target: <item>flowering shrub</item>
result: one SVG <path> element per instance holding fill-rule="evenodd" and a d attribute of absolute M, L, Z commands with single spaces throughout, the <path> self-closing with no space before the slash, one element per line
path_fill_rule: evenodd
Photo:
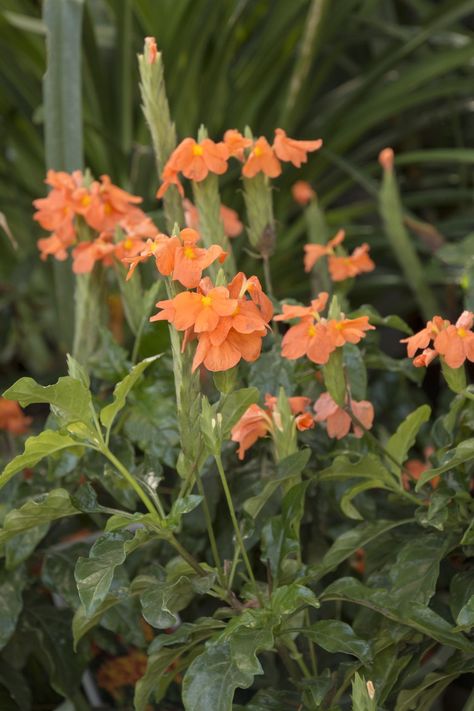
<path fill-rule="evenodd" d="M 342 229 L 330 240 L 319 233 L 290 268 L 310 274 L 312 297 L 309 306 L 273 296 L 270 261 L 276 231 L 271 180 L 279 176 L 284 162 L 298 168 L 322 147 L 322 140 L 294 140 L 277 127 L 273 141 L 230 128 L 217 143 L 202 132 L 169 147 L 174 134 L 164 93 L 161 55 L 149 37 L 139 61 L 143 102 L 160 172 L 163 219 L 159 226 L 137 206 L 141 200 L 112 184 L 106 175 L 95 181 L 89 173 L 48 171 L 49 196 L 35 201 L 35 218 L 50 235 L 39 240 L 40 256 L 66 260 L 71 247 L 76 283 L 76 347 L 68 359 L 68 375 L 46 387 L 25 376 L 9 387 L 0 403 L 0 429 L 21 437 L 33 423 L 17 407 L 50 405 L 46 428 L 25 440 L 23 452 L 7 461 L 0 483 L 11 495 L 4 507 L 0 541 L 9 573 L 0 582 L 8 623 L 0 625 L 0 645 L 15 650 L 15 623 L 28 640 L 54 632 L 36 627 L 21 595 L 29 591 L 24 563 L 55 525 L 64 526 L 62 545 L 39 558 L 43 587 L 62 601 L 68 648 L 75 644 L 74 674 L 60 676 L 56 650 L 49 653 L 55 691 L 76 700 L 82 672 L 97 654 L 113 654 L 98 666 L 97 681 L 113 701 L 127 704 L 127 686 L 132 686 L 136 711 L 176 699 L 188 711 L 327 709 L 427 708 L 453 680 L 473 671 L 474 582 L 469 560 L 474 546 L 471 490 L 474 456 L 474 395 L 466 380 L 465 362 L 474 362 L 473 312 L 466 309 L 454 324 L 435 314 L 416 335 L 398 316 L 382 316 L 369 306 L 353 309 L 348 295 L 353 281 L 377 269 L 365 242 L 346 254 Z M 395 388 L 420 382 L 420 371 L 439 355 L 444 398 L 434 418 L 418 392 L 404 405 L 393 432 L 386 427 L 391 401 L 378 387 L 387 372 L 398 376 Z M 238 271 L 230 240 L 242 232 L 238 216 L 221 205 L 218 180 L 233 159 L 241 166 L 248 239 L 264 278 Z M 406 246 L 392 151 L 382 152 L 382 212 L 397 231 L 400 262 L 408 277 L 422 270 L 418 257 Z M 102 310 L 104 267 L 110 267 L 106 287 L 119 290 L 134 343 L 130 354 L 109 335 Z M 383 329 L 407 346 L 409 359 L 392 359 L 379 348 L 379 333 Z M 298 180 L 293 194 L 310 221 L 318 209 L 316 193 Z M 161 334 L 163 349 L 149 353 L 146 333 Z"/>

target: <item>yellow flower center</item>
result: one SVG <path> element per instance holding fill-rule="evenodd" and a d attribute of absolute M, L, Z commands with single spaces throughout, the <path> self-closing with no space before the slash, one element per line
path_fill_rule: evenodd
<path fill-rule="evenodd" d="M 308 334 L 310 337 L 314 337 L 316 334 L 316 330 L 314 325 L 311 325 L 308 329 Z"/>
<path fill-rule="evenodd" d="M 467 333 L 466 329 L 462 328 L 458 328 L 457 331 L 458 335 L 462 338 L 466 337 Z"/>
<path fill-rule="evenodd" d="M 133 244 L 133 243 L 132 239 L 128 238 L 124 241 L 123 246 L 125 250 L 129 250 L 132 248 Z"/>
<path fill-rule="evenodd" d="M 203 296 L 201 300 L 201 302 L 204 307 L 208 307 L 211 306 L 212 302 L 212 298 L 209 296 Z"/>
<path fill-rule="evenodd" d="M 343 328 L 343 324 L 342 322 L 338 322 L 335 324 L 335 328 L 338 330 L 342 330 Z"/>
<path fill-rule="evenodd" d="M 263 155 L 263 150 L 260 146 L 256 146 L 254 149 L 254 153 L 255 157 L 259 157 Z"/>
<path fill-rule="evenodd" d="M 104 211 L 106 215 L 110 215 L 112 212 L 112 207 L 110 203 L 106 202 L 104 205 Z"/>
<path fill-rule="evenodd" d="M 190 246 L 186 246 L 185 248 L 184 246 L 184 254 L 185 258 L 192 260 L 196 258 L 196 255 L 194 247 Z"/>
<path fill-rule="evenodd" d="M 91 201 L 91 196 L 87 194 L 82 197 L 81 202 L 82 206 L 86 207 L 90 205 Z"/>
<path fill-rule="evenodd" d="M 237 306 L 232 314 L 232 316 L 236 316 L 239 312 L 240 311 L 239 306 Z"/>
<path fill-rule="evenodd" d="M 195 144 L 197 145 L 194 145 L 192 151 L 194 156 L 202 156 L 203 154 L 203 148 L 199 144 Z"/>

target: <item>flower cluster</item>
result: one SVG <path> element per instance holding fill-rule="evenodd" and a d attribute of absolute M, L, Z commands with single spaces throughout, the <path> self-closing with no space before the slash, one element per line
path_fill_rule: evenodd
<path fill-rule="evenodd" d="M 322 139 L 306 141 L 296 140 L 288 137 L 283 129 L 277 128 L 272 146 L 263 135 L 255 140 L 245 137 L 237 129 L 229 129 L 225 133 L 222 141 L 218 142 L 205 138 L 198 142 L 192 138 L 185 138 L 173 152 L 164 167 L 161 177 L 163 182 L 157 193 L 157 198 L 162 198 L 171 185 L 175 185 L 183 197 L 184 191 L 178 174 L 196 182 L 203 181 L 210 173 L 221 175 L 227 171 L 229 158 L 234 158 L 243 163 L 242 174 L 245 178 L 252 178 L 260 172 L 271 178 L 278 177 L 282 171 L 281 162 L 291 162 L 294 166 L 299 167 L 306 162 L 308 153 L 319 149 L 322 145 Z"/>
<path fill-rule="evenodd" d="M 345 230 L 339 230 L 335 236 L 325 244 L 306 244 L 304 248 L 305 252 L 304 264 L 306 273 L 310 271 L 318 260 L 325 256 L 328 257 L 328 268 L 331 279 L 335 282 L 339 282 L 373 270 L 376 266 L 368 254 L 370 249 L 369 245 L 365 243 L 356 248 L 351 255 L 336 255 L 334 250 L 341 245 L 345 237 Z"/>
<path fill-rule="evenodd" d="M 217 260 L 222 263 L 225 259 L 227 254 L 219 245 L 211 245 L 208 249 L 197 246 L 200 238 L 199 234 L 195 229 L 185 228 L 178 235 L 170 237 L 160 232 L 152 239 L 143 244 L 140 252 L 134 256 L 123 258 L 124 263 L 129 264 L 128 280 L 132 276 L 138 264 L 153 257 L 158 271 L 164 276 L 168 276 L 177 281 L 187 288 L 196 288 L 201 280 L 203 270 L 208 267 Z"/>
<path fill-rule="evenodd" d="M 360 438 L 365 431 L 361 428 L 371 429 L 374 417 L 374 410 L 372 404 L 368 401 L 357 402 L 353 400 L 347 403 L 354 417 L 346 410 L 338 406 L 327 391 L 320 395 L 313 406 L 314 415 L 309 409 L 311 404 L 310 398 L 302 396 L 290 397 L 288 401 L 294 420 L 296 428 L 301 431 L 313 428 L 315 424 L 325 422 L 328 436 L 332 438 L 340 439 L 346 436 L 352 427 L 354 436 Z M 246 451 L 259 439 L 274 433 L 275 429 L 281 429 L 281 419 L 277 407 L 277 398 L 268 394 L 265 397 L 265 404 L 263 408 L 255 404 L 251 405 L 240 419 L 234 426 L 231 433 L 231 439 L 240 445 L 237 451 L 240 461 L 244 458 Z M 362 427 L 357 422 L 361 423 Z"/>
<path fill-rule="evenodd" d="M 0 430 L 4 430 L 14 435 L 21 435 L 27 432 L 32 421 L 32 418 L 25 416 L 22 410 L 16 401 L 10 401 L 0 396 Z"/>
<path fill-rule="evenodd" d="M 158 231 L 153 223 L 137 205 L 142 202 L 142 198 L 132 195 L 113 184 L 108 176 L 104 175 L 98 180 L 90 180 L 80 171 L 75 171 L 71 174 L 49 170 L 45 182 L 52 187 L 47 197 L 35 200 L 33 205 L 38 209 L 33 218 L 52 235 L 37 241 L 43 259 L 50 255 L 63 262 L 68 256 L 68 249 L 72 246 L 73 268 L 74 273 L 86 273 L 92 270 L 96 262 L 100 261 L 107 265 L 112 265 L 114 258 L 120 260 L 127 256 L 133 256 L 143 249 L 146 237 L 154 237 Z M 87 230 L 79 230 L 80 220 Z M 117 241 L 117 227 L 121 236 Z"/>
<path fill-rule="evenodd" d="M 434 316 L 432 320 L 428 321 L 423 329 L 412 336 L 401 340 L 402 343 L 406 343 L 408 356 L 413 359 L 413 364 L 417 367 L 428 366 L 439 354 L 450 368 L 459 368 L 466 360 L 474 362 L 474 333 L 472 329 L 474 322 L 474 313 L 465 310 L 454 324 L 440 316 Z M 422 350 L 421 354 L 415 355 L 418 350 Z"/>
<path fill-rule="evenodd" d="M 325 309 L 328 298 L 328 292 L 322 292 L 311 303 L 309 307 L 283 304 L 283 314 L 274 317 L 274 321 L 288 321 L 299 318 L 299 323 L 289 328 L 282 340 L 282 356 L 291 360 L 299 358 L 305 355 L 313 362 L 320 365 L 326 364 L 332 352 L 346 343 L 356 344 L 366 335 L 366 331 L 374 329 L 366 316 L 351 319 L 345 318 L 343 314 L 337 319 L 327 319 L 320 316 L 320 312 Z"/>
<path fill-rule="evenodd" d="M 270 300 L 264 293 L 259 281 L 255 276 L 248 278 L 240 271 L 227 286 L 214 286 L 209 277 L 201 278 L 196 291 L 181 292 L 171 299 L 160 301 L 155 305 L 162 310 L 149 320 L 154 321 L 165 320 L 174 325 L 177 330 L 185 332 L 183 347 L 193 338 L 197 338 L 198 342 L 192 366 L 193 372 L 201 363 L 210 371 L 225 371 L 235 366 L 242 358 L 249 362 L 255 361 L 260 355 L 262 342 L 273 314 L 273 307 Z"/>

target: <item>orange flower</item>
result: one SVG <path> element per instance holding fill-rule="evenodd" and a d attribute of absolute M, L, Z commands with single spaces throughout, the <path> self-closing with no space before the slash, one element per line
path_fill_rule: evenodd
<path fill-rule="evenodd" d="M 73 193 L 82 183 L 82 174 L 77 170 L 71 175 L 67 173 L 48 170 L 45 182 L 53 187 L 46 198 L 36 199 L 33 204 L 37 209 L 33 217 L 45 230 L 55 233 L 58 239 L 69 245 L 75 241 L 75 232 L 73 223 L 74 215 L 74 206 Z"/>
<path fill-rule="evenodd" d="M 256 404 L 251 404 L 244 414 L 231 430 L 231 440 L 239 443 L 239 447 L 237 451 L 239 460 L 243 460 L 246 452 L 260 438 L 265 437 L 272 427 L 272 423 L 268 413 Z"/>
<path fill-rule="evenodd" d="M 312 200 L 317 196 L 315 192 L 307 181 L 299 180 L 294 183 L 291 189 L 292 194 L 294 201 L 303 206 L 308 204 Z"/>
<path fill-rule="evenodd" d="M 223 140 L 229 152 L 229 157 L 234 157 L 243 162 L 244 160 L 244 150 L 252 145 L 252 140 L 244 137 L 237 129 L 229 129 L 224 134 Z"/>
<path fill-rule="evenodd" d="M 248 362 L 253 362 L 257 360 L 260 355 L 262 343 L 262 339 L 266 334 L 265 329 L 245 334 L 240 333 L 232 327 L 228 332 L 225 339 L 217 344 L 212 343 L 212 333 L 201 333 L 192 366 L 193 373 L 199 365 L 203 364 L 209 371 L 216 372 L 226 371 L 238 364 L 242 358 Z"/>
<path fill-rule="evenodd" d="M 72 253 L 73 261 L 73 272 L 77 274 L 91 273 L 97 261 L 102 261 L 107 264 L 111 264 L 111 257 L 115 250 L 116 245 L 101 237 L 95 240 L 79 243 L 74 249 Z"/>
<path fill-rule="evenodd" d="M 277 128 L 275 131 L 275 137 L 273 147 L 275 154 L 281 161 L 290 162 L 296 167 L 300 167 L 302 164 L 307 162 L 307 153 L 315 151 L 321 148 L 323 143 L 322 139 L 307 141 L 297 140 L 289 138 L 283 129 Z"/>
<path fill-rule="evenodd" d="M 196 333 L 215 330 L 221 317 L 230 316 L 235 312 L 238 306 L 237 300 L 231 299 L 227 287 L 216 287 L 211 289 L 205 294 L 185 291 L 180 293 L 172 299 L 158 302 L 155 306 L 165 310 L 149 319 L 153 321 L 162 320 L 167 320 L 174 325 L 177 330 L 185 330 L 193 327 Z"/>
<path fill-rule="evenodd" d="M 413 365 L 416 367 L 426 367 L 438 356 L 438 352 L 436 350 L 429 348 L 425 348 L 422 353 L 417 356 L 413 359 Z"/>
<path fill-rule="evenodd" d="M 236 211 L 222 204 L 220 205 L 220 214 L 223 224 L 225 234 L 230 238 L 238 236 L 242 232 L 243 226 Z M 199 229 L 199 214 L 197 209 L 189 199 L 183 199 L 183 205 L 186 225 L 190 228 Z"/>
<path fill-rule="evenodd" d="M 53 255 L 57 260 L 62 261 L 66 260 L 68 256 L 67 248 L 76 242 L 74 236 L 69 240 L 61 239 L 57 234 L 53 233 L 50 237 L 39 239 L 37 243 L 40 253 L 40 257 L 43 261 L 46 260 L 49 255 Z"/>
<path fill-rule="evenodd" d="M 424 460 L 416 459 L 410 459 L 403 465 L 407 473 L 403 473 L 402 476 L 403 485 L 406 490 L 410 490 L 410 480 L 417 482 L 422 474 L 428 469 L 432 467 L 429 461 L 429 457 L 434 453 L 434 448 L 430 446 L 424 448 Z M 439 486 L 441 479 L 439 475 L 429 481 L 432 488 L 435 489 Z"/>
<path fill-rule="evenodd" d="M 147 667 L 147 655 L 143 652 L 134 648 L 127 654 L 123 656 L 110 659 L 104 662 L 97 671 L 97 682 L 99 686 L 107 691 L 107 693 L 117 700 L 121 698 L 120 689 L 125 686 L 134 686 L 139 679 L 144 675 Z"/>
<path fill-rule="evenodd" d="M 380 164 L 384 170 L 390 171 L 393 169 L 394 157 L 394 152 L 392 148 L 388 147 L 380 151 L 378 158 Z"/>
<path fill-rule="evenodd" d="M 114 245 L 114 255 L 117 260 L 122 261 L 128 258 L 132 258 L 140 254 L 146 246 L 146 242 L 141 238 L 133 236 L 128 236 Z"/>
<path fill-rule="evenodd" d="M 436 336 L 450 325 L 449 321 L 445 320 L 440 316 L 434 316 L 432 320 L 427 322 L 425 328 L 411 336 L 400 340 L 401 343 L 406 343 L 408 357 L 413 358 L 418 349 L 427 349 L 432 339 L 436 338 Z"/>
<path fill-rule="evenodd" d="M 474 313 L 465 310 L 454 325 L 450 324 L 436 335 L 434 339 L 434 345 L 439 354 L 442 355 L 447 365 L 452 368 L 458 368 L 467 360 L 474 362 L 474 334 L 471 329 L 474 321 Z"/>
<path fill-rule="evenodd" d="M 283 305 L 283 315 L 275 317 L 276 321 L 300 318 L 300 322 L 288 330 L 282 340 L 282 356 L 289 359 L 296 359 L 305 355 L 313 362 L 320 365 L 327 363 L 330 355 L 337 347 L 343 346 L 345 342 L 358 343 L 365 335 L 365 331 L 375 329 L 368 321 L 367 315 L 356 319 L 346 319 L 342 314 L 341 319 L 332 319 L 328 320 L 320 317 L 319 312 L 325 308 L 328 296 L 327 292 L 321 292 L 317 299 L 313 300 L 310 307 L 293 306 Z"/>
<path fill-rule="evenodd" d="M 21 435 L 27 432 L 32 421 L 32 418 L 25 416 L 22 410 L 16 401 L 10 401 L 0 396 L 0 429 L 7 431 L 14 435 Z"/>
<path fill-rule="evenodd" d="M 203 270 L 210 266 L 217 259 L 222 263 L 228 254 L 218 245 L 212 245 L 207 249 L 197 247 L 196 244 L 199 239 L 199 233 L 190 228 L 186 228 L 180 231 L 180 241 L 174 253 L 174 262 L 172 276 L 173 279 L 178 281 L 184 286 L 188 288 L 193 288 L 197 286 L 202 276 Z"/>
<path fill-rule="evenodd" d="M 368 244 L 364 243 L 355 249 L 351 256 L 338 256 L 330 255 L 328 259 L 328 268 L 332 281 L 337 282 L 354 277 L 362 273 L 368 272 L 372 271 L 376 266 L 368 254 L 370 248 Z"/>
<path fill-rule="evenodd" d="M 359 426 L 353 424 L 352 420 L 348 412 L 338 406 L 329 393 L 323 393 L 314 404 L 315 418 L 316 422 L 326 422 L 327 432 L 328 436 L 332 438 L 341 439 L 348 434 L 352 426 L 355 437 L 359 438 L 363 436 L 364 432 Z M 362 401 L 358 402 L 351 400 L 351 408 L 353 413 L 366 429 L 371 429 L 373 423 L 374 411 L 372 404 L 368 401 Z"/>
<path fill-rule="evenodd" d="M 258 308 L 265 323 L 269 322 L 273 315 L 273 305 L 268 296 L 264 293 L 259 279 L 255 276 L 247 278 L 243 272 L 238 272 L 228 286 L 230 292 L 232 297 L 242 300 L 245 294 L 249 295 L 251 300 Z"/>
<path fill-rule="evenodd" d="M 281 165 L 268 141 L 263 136 L 258 138 L 253 147 L 242 170 L 243 177 L 251 178 L 261 171 L 270 178 L 278 177 L 281 173 Z"/>
<path fill-rule="evenodd" d="M 156 195 L 157 199 L 162 199 L 167 191 L 172 185 L 176 186 L 182 198 L 184 195 L 184 189 L 179 179 L 178 170 L 174 166 L 170 159 L 165 166 L 161 174 L 162 184 L 157 191 Z"/>
<path fill-rule="evenodd" d="M 243 459 L 247 450 L 259 439 L 274 431 L 274 427 L 278 425 L 279 414 L 277 410 L 278 398 L 266 393 L 264 409 L 255 404 L 251 405 L 233 428 L 231 434 L 232 441 L 239 443 L 238 454 L 239 460 Z M 287 398 L 295 420 L 296 427 L 301 431 L 314 427 L 314 417 L 305 409 L 310 406 L 311 399 L 301 396 Z"/>
<path fill-rule="evenodd" d="M 205 179 L 210 172 L 220 175 L 226 172 L 228 166 L 227 162 L 229 155 L 228 149 L 224 143 L 216 143 L 208 138 L 204 139 L 198 143 L 192 138 L 186 138 L 177 147 L 168 162 L 172 164 L 173 168 L 189 179 L 199 182 Z"/>
<path fill-rule="evenodd" d="M 364 548 L 359 548 L 354 552 L 354 556 L 350 563 L 351 567 L 355 570 L 361 575 L 365 574 L 366 566 L 366 554 Z"/>
<path fill-rule="evenodd" d="M 341 229 L 336 234 L 336 235 L 325 244 L 307 244 L 304 246 L 305 254 L 304 263 L 306 272 L 309 272 L 317 261 L 324 256 L 326 256 L 334 254 L 334 248 L 340 245 L 343 241 L 345 237 L 345 231 Z"/>
<path fill-rule="evenodd" d="M 83 215 L 85 220 L 91 227 L 99 232 L 112 231 L 116 227 L 120 220 L 124 218 L 134 205 L 142 202 L 142 198 L 131 194 L 118 187 L 113 185 L 108 175 L 102 175 L 99 182 L 95 181 L 91 184 L 88 194 L 84 194 L 82 188 L 80 192 L 82 207 L 76 207 L 76 211 Z"/>

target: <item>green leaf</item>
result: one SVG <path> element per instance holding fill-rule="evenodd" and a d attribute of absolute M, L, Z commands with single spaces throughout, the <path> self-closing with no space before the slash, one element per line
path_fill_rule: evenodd
<path fill-rule="evenodd" d="M 453 577 L 450 587 L 450 603 L 451 611 L 457 625 L 468 630 L 474 626 L 474 570 L 467 570 L 458 573 Z"/>
<path fill-rule="evenodd" d="M 374 479 L 368 479 L 352 486 L 347 490 L 346 490 L 341 498 L 340 503 L 341 509 L 347 517 L 356 520 L 363 520 L 363 517 L 353 504 L 352 501 L 356 496 L 368 490 L 379 488 L 385 489 L 386 487 L 380 480 Z"/>
<path fill-rule="evenodd" d="M 73 378 L 77 380 L 83 384 L 85 388 L 89 390 L 90 386 L 90 378 L 88 373 L 84 367 L 75 359 L 68 353 L 66 357 L 67 359 L 68 371 L 68 375 Z"/>
<path fill-rule="evenodd" d="M 324 382 L 327 390 L 333 399 L 340 407 L 344 407 L 346 398 L 346 384 L 343 363 L 343 348 L 337 348 L 330 356 L 327 364 L 323 366 L 323 372 Z"/>
<path fill-rule="evenodd" d="M 147 532 L 139 528 L 134 535 L 128 531 L 106 533 L 95 542 L 90 551 L 88 558 L 80 557 L 76 563 L 75 576 L 81 601 L 85 608 L 87 615 L 94 614 L 106 598 L 111 585 L 116 567 L 122 564 L 129 553 L 146 540 Z"/>
<path fill-rule="evenodd" d="M 435 700 L 441 695 L 444 690 L 451 682 L 462 674 L 472 672 L 472 658 L 467 659 L 461 655 L 454 654 L 440 671 L 429 673 L 424 675 L 420 683 L 413 688 L 403 689 L 398 695 L 395 706 L 395 711 L 432 711 Z"/>
<path fill-rule="evenodd" d="M 45 430 L 41 434 L 28 438 L 25 443 L 24 452 L 13 459 L 5 468 L 0 476 L 0 489 L 17 473 L 24 469 L 34 467 L 41 460 L 46 457 L 68 448 L 78 447 L 78 442 L 68 435 L 50 430 Z"/>
<path fill-rule="evenodd" d="M 461 393 L 465 390 L 467 386 L 466 373 L 464 364 L 457 368 L 452 368 L 448 366 L 443 357 L 440 358 L 442 374 L 450 390 L 457 394 Z"/>
<path fill-rule="evenodd" d="M 247 513 L 254 518 L 256 517 L 273 494 L 281 484 L 298 476 L 303 470 L 308 462 L 311 455 L 311 450 L 307 448 L 291 454 L 280 462 L 279 462 L 276 476 L 266 483 L 260 494 L 250 498 L 244 502 L 244 508 Z"/>
<path fill-rule="evenodd" d="M 328 652 L 348 654 L 355 656 L 365 665 L 371 664 L 372 660 L 372 650 L 368 641 L 358 638 L 351 627 L 347 624 L 338 620 L 322 620 L 315 623 L 308 628 L 304 630 L 303 634 Z"/>
<path fill-rule="evenodd" d="M 177 498 L 173 504 L 171 510 L 166 518 L 166 524 L 174 530 L 180 528 L 182 516 L 187 513 L 189 513 L 199 506 L 202 501 L 203 496 L 191 494 L 186 496 Z"/>
<path fill-rule="evenodd" d="M 368 454 L 360 459 L 356 462 L 351 462 L 347 456 L 343 455 L 337 456 L 332 464 L 327 468 L 316 474 L 318 481 L 326 481 L 347 480 L 357 478 L 361 478 L 374 482 L 378 482 L 381 488 L 393 488 L 394 481 L 393 477 L 390 473 L 383 465 L 381 461 L 376 455 Z"/>
<path fill-rule="evenodd" d="M 100 411 L 100 419 L 105 428 L 109 432 L 116 416 L 125 405 L 127 395 L 141 376 L 151 363 L 155 362 L 162 355 L 160 354 L 145 359 L 133 367 L 130 372 L 115 386 L 113 394 L 114 400 Z"/>
<path fill-rule="evenodd" d="M 367 395 L 367 371 L 361 351 L 355 344 L 347 343 L 342 350 L 343 354 L 344 365 L 346 372 L 347 378 L 350 388 L 352 398 L 358 401 L 366 399 Z"/>
<path fill-rule="evenodd" d="M 405 419 L 399 426 L 396 431 L 390 438 L 385 446 L 386 450 L 402 465 L 405 460 L 409 451 L 414 444 L 418 433 L 422 425 L 429 420 L 431 413 L 431 408 L 427 405 L 422 405 L 408 415 Z M 394 470 L 394 463 L 390 462 L 389 465 Z M 395 474 L 397 472 L 395 467 Z"/>
<path fill-rule="evenodd" d="M 112 593 L 109 593 L 97 607 L 92 614 L 88 613 L 84 605 L 77 608 L 72 621 L 72 630 L 74 642 L 74 648 L 76 648 L 79 641 L 87 632 L 98 624 L 105 613 L 109 610 L 122 602 L 126 595 L 122 590 L 117 590 Z"/>
<path fill-rule="evenodd" d="M 339 536 L 324 556 L 321 562 L 309 567 L 309 574 L 304 579 L 310 581 L 317 581 L 327 573 L 336 568 L 345 560 L 351 556 L 360 548 L 364 547 L 377 538 L 386 533 L 399 526 L 413 523 L 413 519 L 404 519 L 406 520 L 392 521 L 381 520 L 376 522 L 366 522 L 356 527 L 351 529 Z"/>
<path fill-rule="evenodd" d="M 5 542 L 23 532 L 41 525 L 63 517 L 79 514 L 81 511 L 72 504 L 70 494 L 64 489 L 58 488 L 29 500 L 22 507 L 13 510 L 8 513 L 4 519 L 3 526 L 0 530 L 0 544 Z"/>
<path fill-rule="evenodd" d="M 26 582 L 26 577 L 22 569 L 18 569 L 13 572 L 5 573 L 0 573 L 0 649 L 3 649 L 13 634 L 15 630 L 18 619 L 23 607 L 22 592 Z"/>
<path fill-rule="evenodd" d="M 240 389 L 222 397 L 219 406 L 219 411 L 222 415 L 222 433 L 224 438 L 228 437 L 232 428 L 243 415 L 250 405 L 258 402 L 259 396 L 259 391 L 253 387 Z"/>
<path fill-rule="evenodd" d="M 144 675 L 140 678 L 135 687 L 134 702 L 134 707 L 135 711 L 145 711 L 150 708 L 149 703 L 150 697 L 156 692 L 157 687 L 166 688 L 172 682 L 176 675 L 176 670 L 172 669 L 173 662 L 181 656 L 183 652 L 183 646 L 176 649 L 162 649 L 157 653 L 149 656 L 146 670 Z"/>
<path fill-rule="evenodd" d="M 47 533 L 49 529 L 49 522 L 38 526 L 36 525 L 25 532 L 19 534 L 5 544 L 5 569 L 11 570 L 17 567 L 29 557 L 35 549 L 39 542 Z M 0 528 L 0 542 L 2 531 Z"/>
<path fill-rule="evenodd" d="M 377 711 L 377 703 L 375 697 L 375 690 L 373 689 L 370 681 L 366 681 L 364 677 L 359 675 L 356 671 L 352 684 L 352 711 Z"/>
<path fill-rule="evenodd" d="M 169 581 L 161 581 L 151 578 L 148 588 L 141 594 L 140 599 L 142 605 L 143 615 L 149 624 L 158 629 L 164 629 L 175 626 L 179 621 L 178 612 L 187 607 L 196 593 L 198 584 L 199 592 L 203 593 L 210 589 L 215 579 L 215 575 L 210 575 L 205 578 L 194 579 L 189 576 L 181 575 L 177 580 Z"/>
<path fill-rule="evenodd" d="M 474 646 L 461 634 L 456 632 L 453 627 L 435 612 L 421 603 L 415 602 L 405 605 L 398 605 L 392 594 L 386 590 L 369 588 L 353 578 L 346 577 L 338 580 L 327 588 L 321 596 L 321 602 L 328 600 L 344 600 L 364 606 L 402 625 L 406 625 L 441 643 L 469 653 L 474 653 Z"/>
<path fill-rule="evenodd" d="M 264 673 L 256 656 L 257 652 L 273 648 L 273 636 L 270 629 L 264 629 L 256 630 L 239 628 L 230 640 L 207 646 L 206 650 L 194 660 L 184 676 L 182 697 L 186 711 L 232 711 L 232 703 L 236 688 L 248 689 L 252 684 L 254 676 Z"/>
<path fill-rule="evenodd" d="M 22 407 L 32 404 L 41 403 L 47 403 L 51 405 L 51 410 L 59 419 L 62 425 L 66 425 L 77 422 L 83 423 L 89 426 L 92 419 L 92 404 L 90 392 L 80 381 L 67 375 L 58 379 L 56 385 L 42 386 L 35 382 L 32 378 L 26 377 L 21 378 L 2 395 L 7 399 L 18 401 Z"/>
<path fill-rule="evenodd" d="M 438 467 L 424 471 L 417 483 L 416 488 L 417 491 L 428 482 L 437 476 L 458 467 L 474 458 L 474 438 L 470 438 L 462 442 L 456 447 L 446 452 L 443 457 L 443 464 Z"/>
<path fill-rule="evenodd" d="M 367 315 L 371 324 L 377 326 L 383 326 L 397 330 L 407 334 L 407 335 L 411 335 L 413 332 L 406 322 L 397 315 L 390 315 L 383 317 L 378 312 L 372 305 L 363 305 L 350 314 L 350 318 L 356 318 L 360 316 Z"/>

